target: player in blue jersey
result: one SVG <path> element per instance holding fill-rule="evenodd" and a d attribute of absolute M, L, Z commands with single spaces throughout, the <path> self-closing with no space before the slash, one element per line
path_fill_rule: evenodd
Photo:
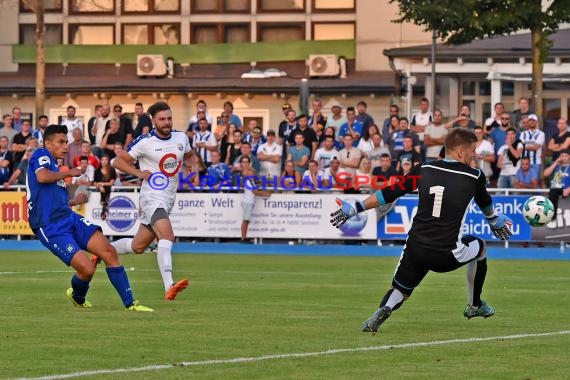
<path fill-rule="evenodd" d="M 73 267 L 76 271 L 71 280 L 71 285 L 66 294 L 75 307 L 88 308 L 92 306 L 86 297 L 95 268 L 84 252 L 89 252 L 101 258 L 106 263 L 106 270 L 110 281 L 114 286 L 127 310 L 149 312 L 154 310 L 142 305 L 134 299 L 127 275 L 119 260 L 115 249 L 101 232 L 101 228 L 74 212 L 70 206 L 86 202 L 86 197 L 83 193 L 69 202 L 64 179 L 80 175 L 80 170 L 76 168 L 60 173 L 55 160 L 65 157 L 68 148 L 67 141 L 67 128 L 62 125 L 49 125 L 44 132 L 44 148 L 37 149 L 29 161 L 26 184 L 30 227 L 43 245 L 67 265 Z"/>

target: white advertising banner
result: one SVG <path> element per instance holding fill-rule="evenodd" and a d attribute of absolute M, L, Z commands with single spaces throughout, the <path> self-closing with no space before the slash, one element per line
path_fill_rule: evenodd
<path fill-rule="evenodd" d="M 351 219 L 339 231 L 329 223 L 330 213 L 338 208 L 335 202 L 337 195 L 324 193 L 320 194 L 292 194 L 276 193 L 267 198 L 258 197 L 251 216 L 248 233 L 249 238 L 318 239 L 344 239 L 377 240 L 377 220 L 376 211 L 370 210 Z M 239 238 L 242 219 L 241 193 L 177 193 L 177 199 L 171 214 L 171 220 L 176 237 Z M 110 196 L 108 215 L 105 221 L 101 220 L 101 207 L 98 193 L 93 193 L 86 206 L 86 217 L 102 227 L 105 235 L 120 236 L 133 236 L 139 227 L 138 193 L 114 192 Z M 348 200 L 364 199 L 367 195 L 340 196 Z"/>

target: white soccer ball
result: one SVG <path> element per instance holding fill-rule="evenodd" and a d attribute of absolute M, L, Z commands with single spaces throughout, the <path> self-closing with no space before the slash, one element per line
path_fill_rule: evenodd
<path fill-rule="evenodd" d="M 544 226 L 550 222 L 554 216 L 556 211 L 552 202 L 547 198 L 543 196 L 533 196 L 526 200 L 523 206 L 523 215 L 526 220 L 531 226 L 538 227 Z"/>

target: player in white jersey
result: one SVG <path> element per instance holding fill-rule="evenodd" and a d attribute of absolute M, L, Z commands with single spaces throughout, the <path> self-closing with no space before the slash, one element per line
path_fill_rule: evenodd
<path fill-rule="evenodd" d="M 142 212 L 141 223 L 137 232 L 133 238 L 121 239 L 112 243 L 118 254 L 131 252 L 142 253 L 152 243 L 154 239 L 158 237 L 157 260 L 159 269 L 164 283 L 166 299 L 172 300 L 183 290 L 188 286 L 188 279 L 183 279 L 175 283 L 172 276 L 172 258 L 171 253 L 174 240 L 174 234 L 169 215 L 174 205 L 178 183 L 178 173 L 182 166 L 183 161 L 195 154 L 185 133 L 172 130 L 172 113 L 167 103 L 159 102 L 151 106 L 148 111 L 152 118 L 154 128 L 150 133 L 140 136 L 131 143 L 126 151 L 121 154 L 114 162 L 114 168 L 144 180 L 140 192 L 139 205 Z M 131 164 L 138 159 L 140 170 Z"/>

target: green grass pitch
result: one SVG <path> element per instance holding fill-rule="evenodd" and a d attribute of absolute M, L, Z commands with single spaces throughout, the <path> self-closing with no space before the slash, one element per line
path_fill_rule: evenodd
<path fill-rule="evenodd" d="M 124 310 L 102 267 L 96 273 L 88 297 L 94 306 L 91 310 L 74 308 L 65 297 L 72 272 L 48 252 L 3 252 L 0 257 L 0 379 L 26 377 L 57 376 L 84 371 L 100 371 L 163 365 L 159 369 L 118 373 L 99 372 L 81 378 L 90 379 L 446 379 L 570 379 L 568 348 L 570 344 L 569 322 L 570 261 L 489 261 L 489 269 L 483 298 L 498 309 L 496 315 L 488 319 L 465 319 L 462 314 L 466 299 L 465 270 L 444 274 L 431 273 L 401 309 L 396 311 L 375 336 L 359 332 L 360 324 L 374 311 L 380 298 L 389 286 L 397 258 L 215 255 L 174 255 L 174 278 L 190 277 L 190 287 L 173 302 L 163 300 L 163 289 L 154 254 L 121 256 L 129 275 L 136 298 L 157 311 L 153 313 L 132 313 Z M 550 332 L 554 335 L 420 346 L 415 343 L 471 338 L 499 337 Z M 360 347 L 394 345 L 386 350 L 358 351 Z M 261 356 L 299 353 L 296 357 L 276 357 L 259 360 Z M 236 358 L 259 358 L 254 361 L 208 362 Z M 311 355 L 332 349 L 356 349 L 339 353 Z M 201 362 L 187 366 L 169 366 L 176 363 Z"/>

